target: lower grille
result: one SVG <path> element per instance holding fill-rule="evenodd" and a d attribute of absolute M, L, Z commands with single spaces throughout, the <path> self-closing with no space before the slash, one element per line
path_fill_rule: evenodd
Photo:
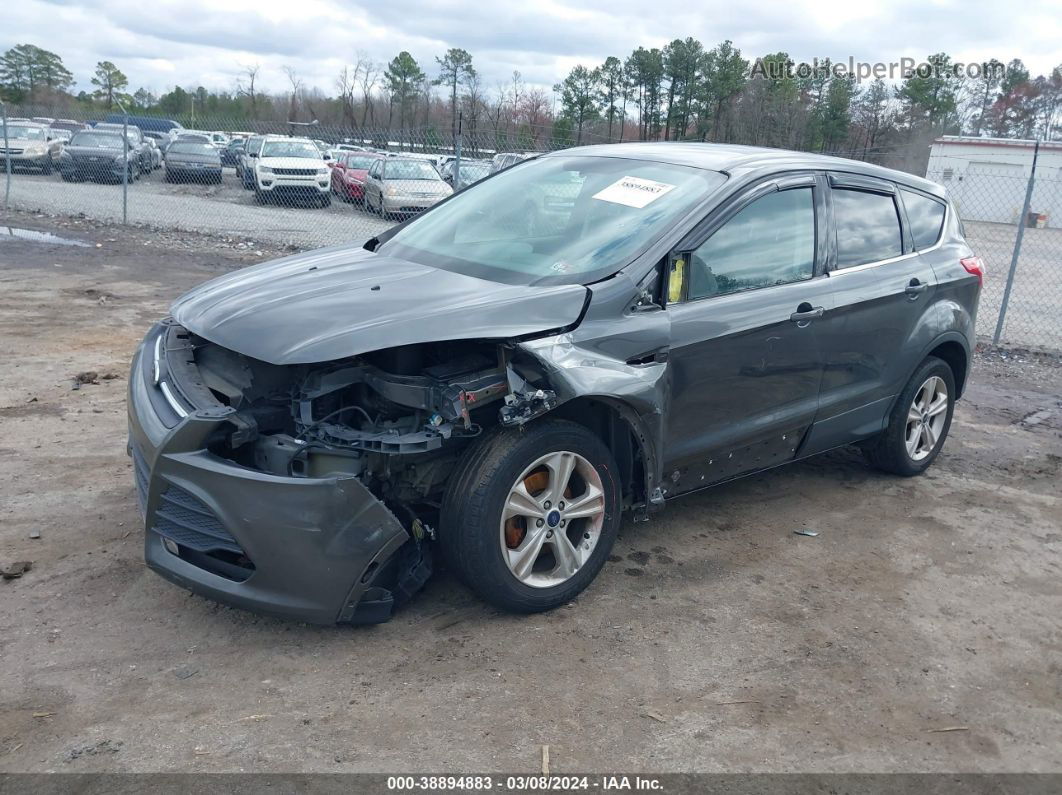
<path fill-rule="evenodd" d="M 313 176 L 317 173 L 317 169 L 304 169 L 282 168 L 274 168 L 273 173 L 279 176 Z"/>
<path fill-rule="evenodd" d="M 243 550 L 210 509 L 190 493 L 174 485 L 170 484 L 160 496 L 160 502 L 155 514 L 155 530 L 179 544 L 201 552 L 221 550 L 243 555 Z"/>
<path fill-rule="evenodd" d="M 192 494 L 170 483 L 160 496 L 159 505 L 155 513 L 153 530 L 178 545 L 177 554 L 185 561 L 215 574 L 237 582 L 242 582 L 254 573 L 255 567 L 238 543 L 228 532 L 210 508 Z"/>

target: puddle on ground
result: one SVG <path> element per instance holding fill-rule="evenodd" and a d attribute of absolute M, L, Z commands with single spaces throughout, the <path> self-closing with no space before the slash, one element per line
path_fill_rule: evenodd
<path fill-rule="evenodd" d="M 89 247 L 89 243 L 82 241 L 60 237 L 50 233 L 8 226 L 0 226 L 0 242 L 8 240 L 21 240 L 48 244 L 85 247 Z"/>

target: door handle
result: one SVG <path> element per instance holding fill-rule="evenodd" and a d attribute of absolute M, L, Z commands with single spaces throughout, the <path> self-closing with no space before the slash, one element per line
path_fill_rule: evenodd
<path fill-rule="evenodd" d="M 824 307 L 812 307 L 808 302 L 803 302 L 797 307 L 797 311 L 790 315 L 790 320 L 803 326 L 812 320 L 823 316 L 824 312 Z"/>
<path fill-rule="evenodd" d="M 907 296 L 911 299 L 916 299 L 919 295 L 927 290 L 928 284 L 920 282 L 920 280 L 916 278 L 912 278 L 910 282 L 906 287 L 904 291 Z"/>

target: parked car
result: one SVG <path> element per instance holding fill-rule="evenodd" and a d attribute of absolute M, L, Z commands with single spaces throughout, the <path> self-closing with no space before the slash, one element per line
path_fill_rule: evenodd
<path fill-rule="evenodd" d="M 167 132 L 182 129 L 182 125 L 175 120 L 150 116 L 127 115 L 120 113 L 110 113 L 104 118 L 105 123 L 121 125 L 127 118 L 129 125 L 134 125 L 143 131 Z"/>
<path fill-rule="evenodd" d="M 251 153 L 254 163 L 252 176 L 255 199 L 261 205 L 271 200 L 287 202 L 310 201 L 324 207 L 331 203 L 331 169 L 323 159 L 317 146 L 308 138 L 282 137 L 266 137 L 257 154 Z"/>
<path fill-rule="evenodd" d="M 536 157 L 538 153 L 498 153 L 492 158 L 490 172 L 492 174 L 509 167 L 517 163 L 530 158 Z"/>
<path fill-rule="evenodd" d="M 156 145 L 164 155 L 166 147 L 174 139 L 169 133 L 157 131 L 142 131 L 142 133 L 146 139 L 154 141 Z"/>
<path fill-rule="evenodd" d="M 368 151 L 366 147 L 347 143 L 341 143 L 332 147 L 335 152 L 363 152 Z"/>
<path fill-rule="evenodd" d="M 31 121 L 38 124 L 48 127 L 55 122 L 55 119 L 51 117 L 32 117 Z"/>
<path fill-rule="evenodd" d="M 211 134 L 206 132 L 190 130 L 180 130 L 173 133 L 173 141 L 196 141 L 214 145 L 214 141 Z"/>
<path fill-rule="evenodd" d="M 134 149 L 124 145 L 120 131 L 90 129 L 75 133 L 70 142 L 64 146 L 58 161 L 58 168 L 64 181 L 82 181 L 86 179 L 102 182 L 123 182 L 123 170 L 129 183 L 133 183 L 141 174 L 138 162 L 139 153 Z"/>
<path fill-rule="evenodd" d="M 438 172 L 431 164 L 421 159 L 401 158 L 378 158 L 369 168 L 364 187 L 364 203 L 367 211 L 379 213 L 383 217 L 420 212 L 432 206 L 453 193 L 453 189 L 443 181 Z"/>
<path fill-rule="evenodd" d="M 59 129 L 66 130 L 72 133 L 88 128 L 88 125 L 82 122 L 76 120 L 59 118 L 53 121 L 49 126 L 53 129 Z"/>
<path fill-rule="evenodd" d="M 210 144 L 198 141 L 179 139 L 169 146 L 165 162 L 165 181 L 170 182 L 190 181 L 202 184 L 218 184 L 222 182 L 222 162 L 218 150 Z"/>
<path fill-rule="evenodd" d="M 498 608 L 528 613 L 567 605 L 593 580 L 610 555 L 624 510 L 644 519 L 680 495 L 848 444 L 859 444 L 873 465 L 901 477 L 923 473 L 941 452 L 969 371 L 983 267 L 965 241 L 957 213 L 940 185 L 866 163 L 803 153 L 720 145 L 629 143 L 558 151 L 508 169 L 362 244 L 310 252 L 221 276 L 180 298 L 139 347 L 130 374 L 129 446 L 146 534 L 146 564 L 172 582 L 224 603 L 317 623 L 382 621 L 425 582 L 437 550 L 463 582 Z M 580 184 L 567 224 L 545 239 L 522 224 L 523 198 L 544 184 Z"/>
<path fill-rule="evenodd" d="M 138 165 L 141 174 L 149 174 L 153 167 L 153 160 L 152 147 L 144 137 L 140 128 L 134 125 L 124 125 L 120 123 L 99 123 L 94 126 L 94 130 L 104 132 L 116 132 L 121 133 L 124 128 L 131 147 L 136 154 L 135 161 Z"/>
<path fill-rule="evenodd" d="M 440 173 L 444 181 L 457 191 L 491 175 L 491 163 L 482 161 L 467 161 L 462 159 L 460 165 L 460 184 L 455 184 L 454 166 L 457 160 L 451 160 L 444 164 Z"/>
<path fill-rule="evenodd" d="M 246 145 L 246 139 L 238 138 L 232 138 L 224 149 L 219 150 L 220 158 L 223 165 L 235 166 L 239 163 L 241 155 Z"/>
<path fill-rule="evenodd" d="M 62 141 L 49 135 L 49 129 L 41 124 L 31 123 L 10 123 L 6 124 L 7 149 L 4 148 L 2 134 L 0 134 L 0 171 L 6 172 L 9 157 L 12 169 L 37 169 L 43 174 L 50 174 L 60 154 L 63 145 Z"/>
<path fill-rule="evenodd" d="M 224 149 L 228 144 L 231 138 L 226 134 L 219 131 L 213 131 L 206 134 L 210 137 L 210 142 L 216 149 Z"/>
<path fill-rule="evenodd" d="M 338 156 L 334 164 L 331 179 L 332 193 L 346 201 L 362 202 L 364 198 L 364 187 L 370 165 L 383 158 L 375 154 L 357 151 L 342 151 Z"/>
<path fill-rule="evenodd" d="M 73 134 L 71 131 L 65 129 L 50 127 L 47 132 L 49 140 L 59 141 L 61 145 L 69 141 Z"/>
<path fill-rule="evenodd" d="M 163 152 L 155 138 L 147 137 L 146 134 L 144 139 L 150 148 L 151 152 L 151 161 L 153 170 L 161 168 L 163 163 Z"/>
<path fill-rule="evenodd" d="M 237 177 L 239 178 L 244 189 L 249 190 L 253 189 L 254 160 L 258 155 L 262 144 L 268 136 L 262 135 L 252 135 L 247 140 L 236 166 Z"/>

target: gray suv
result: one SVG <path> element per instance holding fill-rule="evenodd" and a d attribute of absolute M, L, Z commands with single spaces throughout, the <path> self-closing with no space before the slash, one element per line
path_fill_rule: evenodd
<path fill-rule="evenodd" d="M 906 174 L 843 159 L 745 147 L 679 143 L 596 146 L 551 153 L 491 176 L 364 244 L 309 252 L 220 277 L 176 300 L 168 316 L 149 332 L 131 364 L 128 433 L 149 567 L 176 584 L 229 604 L 317 623 L 384 621 L 427 580 L 435 553 L 479 596 L 506 610 L 532 612 L 567 604 L 592 581 L 609 556 L 624 511 L 644 520 L 681 495 L 851 443 L 862 447 L 873 466 L 900 476 L 918 475 L 940 454 L 968 375 L 983 268 L 963 238 L 960 221 L 940 185 Z M 537 193 L 559 199 L 529 218 L 525 198 Z"/>

